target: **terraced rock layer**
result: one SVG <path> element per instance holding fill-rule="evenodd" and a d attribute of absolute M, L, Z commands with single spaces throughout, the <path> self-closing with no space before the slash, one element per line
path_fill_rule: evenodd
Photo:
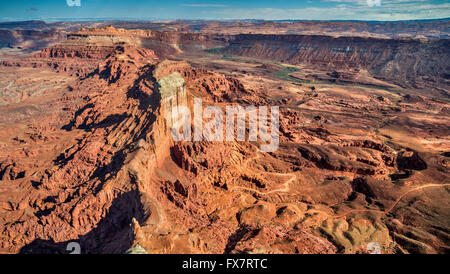
<path fill-rule="evenodd" d="M 7 253 L 66 253 L 67 243 L 80 242 L 83 253 L 239 253 L 367 253 L 369 243 L 378 243 L 383 253 L 446 253 L 449 249 L 449 229 L 448 190 L 449 186 L 447 117 L 439 116 L 449 105 L 423 96 L 390 94 L 386 91 L 320 87 L 316 91 L 265 90 L 259 86 L 269 80 L 261 78 L 253 84 L 248 77 L 238 78 L 202 68 L 192 67 L 188 62 L 163 60 L 159 46 L 152 50 L 149 44 L 144 45 L 136 33 L 107 28 L 81 31 L 69 37 L 67 41 L 42 51 L 31 58 L 5 64 L 9 73 L 27 72 L 60 74 L 61 79 L 53 83 L 56 89 L 44 88 L 53 85 L 41 80 L 42 89 L 29 96 L 15 96 L 0 108 L 1 133 L 0 154 L 0 251 Z M 192 107 L 193 97 L 202 98 L 205 104 L 225 107 L 230 104 L 251 105 L 281 105 L 280 126 L 280 148 L 274 153 L 264 153 L 258 150 L 259 142 L 186 142 L 174 142 L 169 131 L 171 124 L 170 115 L 175 106 Z M 7 83 L 7 89 L 19 94 L 20 83 Z M 354 55 L 358 62 L 367 57 Z M 340 62 L 336 52 L 336 65 Z"/>
<path fill-rule="evenodd" d="M 225 48 L 220 49 L 220 53 L 256 58 L 260 58 L 293 64 L 305 64 L 314 65 L 331 70 L 339 68 L 344 70 L 357 69 L 366 69 L 375 77 L 392 81 L 401 86 L 408 87 L 423 87 L 424 83 L 436 87 L 443 87 L 448 88 L 448 74 L 449 70 L 448 66 L 450 55 L 450 43 L 448 39 L 435 40 L 401 39 L 385 39 L 354 37 L 342 37 L 299 35 L 275 35 L 241 34 L 233 37 Z"/>

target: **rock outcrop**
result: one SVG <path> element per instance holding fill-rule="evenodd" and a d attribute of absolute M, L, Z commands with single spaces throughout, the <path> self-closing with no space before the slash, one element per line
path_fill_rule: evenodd
<path fill-rule="evenodd" d="M 68 243 L 78 242 L 85 253 L 368 253 L 367 246 L 376 241 L 384 253 L 448 253 L 448 169 L 447 118 L 441 115 L 449 105 L 424 95 L 406 95 L 359 87 L 295 85 L 273 80 L 272 69 L 282 73 L 283 67 L 276 64 L 245 63 L 246 68 L 254 68 L 256 73 L 225 73 L 191 65 L 188 61 L 164 60 L 172 55 L 196 61 L 176 52 L 209 46 L 209 36 L 200 34 L 190 35 L 141 30 L 127 30 L 108 27 L 82 30 L 69 36 L 67 40 L 19 60 L 4 60 L 0 78 L 4 99 L 0 111 L 0 253 L 67 253 Z M 371 62 L 399 61 L 403 46 L 419 49 L 445 42 L 398 41 L 387 47 L 379 45 L 385 40 L 373 40 L 323 37 L 289 36 L 283 38 L 295 45 L 291 50 L 280 36 L 238 36 L 226 49 L 238 54 L 278 59 L 273 54 L 301 62 L 333 68 L 323 74 L 335 79 L 348 77 L 333 69 L 337 66 L 344 65 L 381 70 Z M 205 106 L 214 105 L 222 109 L 229 105 L 256 106 L 280 106 L 280 142 L 278 150 L 268 153 L 259 150 L 259 141 L 176 141 L 173 137 L 174 113 L 182 106 L 192 111 L 194 98 L 201 98 Z M 426 64 L 413 72 L 434 75 Z M 224 68 L 235 61 L 221 59 Z M 347 50 L 348 43 L 354 43 L 353 50 Z"/>

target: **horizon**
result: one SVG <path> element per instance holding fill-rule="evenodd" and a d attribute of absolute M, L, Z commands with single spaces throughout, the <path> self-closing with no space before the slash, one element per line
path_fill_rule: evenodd
<path fill-rule="evenodd" d="M 221 0 L 203 0 L 189 1 L 173 0 L 161 2 L 157 1 L 130 0 L 125 2 L 117 0 L 49 0 L 45 1 L 31 0 L 20 0 L 4 3 L 0 12 L 0 22 L 6 22 L 40 20 L 45 22 L 98 20 L 138 21 L 187 20 L 222 21 L 253 20 L 278 21 L 349 21 L 382 22 L 431 20 L 447 20 L 450 16 L 450 2 L 439 0 L 327 0 L 307 1 L 265 0 L 261 1 L 249 0 L 242 1 L 234 0 L 225 1 Z"/>

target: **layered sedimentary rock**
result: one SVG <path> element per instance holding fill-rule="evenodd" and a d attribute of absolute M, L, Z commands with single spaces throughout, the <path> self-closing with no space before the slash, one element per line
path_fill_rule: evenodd
<path fill-rule="evenodd" d="M 76 36 L 70 36 L 63 42 L 55 45 L 51 47 L 45 48 L 29 57 L 21 60 L 7 60 L 3 61 L 3 66 L 13 66 L 41 68 L 50 68 L 62 72 L 68 72 L 79 77 L 87 77 L 89 73 L 93 73 L 97 68 L 102 74 L 100 66 L 104 65 L 103 61 L 107 62 L 118 61 L 114 64 L 131 64 L 134 62 L 132 57 L 140 58 L 137 61 L 144 59 L 151 61 L 159 59 L 152 50 L 142 48 L 138 48 L 132 44 L 126 43 L 126 41 L 121 39 L 116 39 L 106 36 L 96 37 Z M 116 70 L 120 68 L 112 66 L 111 69 Z M 114 72 L 108 72 L 108 74 L 113 76 Z"/>
<path fill-rule="evenodd" d="M 72 35 L 72 37 L 80 37 L 87 36 L 92 39 L 106 37 L 110 37 L 146 48 L 149 48 L 156 52 L 159 57 L 167 57 L 172 56 L 185 50 L 200 50 L 216 46 L 221 42 L 215 40 L 213 35 L 208 35 L 197 33 L 170 32 L 153 30 L 128 30 L 109 26 L 105 28 L 100 28 L 82 29 L 78 32 Z"/>
<path fill-rule="evenodd" d="M 1 109 L 0 180 L 0 252 L 66 253 L 69 242 L 79 242 L 84 253 L 367 253 L 369 244 L 377 243 L 383 253 L 448 253 L 448 181 L 448 146 L 446 134 L 447 118 L 438 115 L 446 112 L 448 104 L 415 94 L 401 95 L 380 90 L 329 86 L 313 88 L 295 85 L 288 90 L 265 88 L 266 78 L 236 77 L 203 68 L 192 67 L 188 62 L 163 60 L 165 56 L 158 43 L 154 50 L 140 41 L 150 32 L 104 28 L 81 31 L 68 37 L 67 41 L 44 50 L 15 64 L 29 67 L 16 67 L 7 62 L 9 72 L 43 73 L 41 67 L 51 70 L 44 73 L 61 74 L 61 81 L 51 83 L 35 80 L 44 87 L 36 94 L 8 101 Z M 206 104 L 224 108 L 229 105 L 256 106 L 280 106 L 280 147 L 276 152 L 266 153 L 259 150 L 260 141 L 174 141 L 171 131 L 173 112 L 179 105 L 192 109 L 192 101 L 196 96 Z M 353 52 L 353 60 L 368 65 L 372 57 Z M 317 49 L 318 59 L 329 55 L 329 48 Z M 275 65 L 254 64 L 257 70 L 279 68 Z M 347 55 L 335 52 L 334 67 Z M 4 86 L 7 94 L 17 83 L 8 83 Z M 165 37 L 161 40 L 179 43 L 184 41 Z M 252 48 L 243 48 L 239 54 L 252 53 Z M 281 54 L 285 45 L 279 40 Z M 303 56 L 313 63 L 313 57 Z"/>
<path fill-rule="evenodd" d="M 435 86 L 448 86 L 448 66 L 450 55 L 450 42 L 446 39 L 439 40 L 397 39 L 385 39 L 354 37 L 337 37 L 313 35 L 263 35 L 241 34 L 233 37 L 230 41 L 228 46 L 219 51 L 223 53 L 279 61 L 292 64 L 304 64 L 317 65 L 331 70 L 336 68 L 355 69 L 366 69 L 377 78 L 388 79 L 402 86 L 409 87 L 419 85 L 423 82 L 431 83 Z"/>

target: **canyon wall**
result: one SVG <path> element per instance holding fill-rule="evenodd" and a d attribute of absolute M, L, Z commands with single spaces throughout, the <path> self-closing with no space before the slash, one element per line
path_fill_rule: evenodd
<path fill-rule="evenodd" d="M 379 78 L 391 80 L 402 86 L 413 86 L 423 80 L 439 85 L 448 85 L 450 54 L 450 40 L 446 39 L 438 40 L 390 39 L 384 39 L 353 37 L 338 37 L 306 35 L 259 35 L 244 34 L 234 36 L 229 42 L 228 46 L 219 51 L 225 54 L 236 55 L 257 58 L 261 58 L 293 64 L 307 64 L 334 69 L 344 69 L 351 68 L 366 69 L 373 75 Z"/>
<path fill-rule="evenodd" d="M 43 48 L 57 42 L 62 41 L 66 38 L 66 33 L 62 32 L 57 32 L 50 30 L 18 30 L 0 29 L 0 48 L 4 48 L 6 47 L 27 49 L 34 50 Z"/>
<path fill-rule="evenodd" d="M 137 29 L 131 30 L 123 29 L 110 26 L 103 28 L 82 29 L 75 33 L 68 36 L 69 39 L 79 37 L 88 37 L 91 39 L 95 39 L 95 37 L 110 37 L 146 48 L 152 49 L 160 57 L 168 57 L 184 51 L 185 50 L 200 50 L 217 46 L 222 44 L 226 40 L 225 36 L 183 32 L 175 32 Z"/>

